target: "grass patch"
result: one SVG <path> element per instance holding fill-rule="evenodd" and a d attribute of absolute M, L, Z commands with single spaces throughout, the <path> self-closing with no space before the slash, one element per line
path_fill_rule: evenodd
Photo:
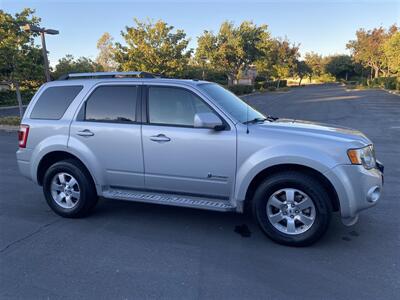
<path fill-rule="evenodd" d="M 7 116 L 3 117 L 0 117 L 0 125 L 12 125 L 19 126 L 20 124 L 20 117 L 14 116 Z"/>

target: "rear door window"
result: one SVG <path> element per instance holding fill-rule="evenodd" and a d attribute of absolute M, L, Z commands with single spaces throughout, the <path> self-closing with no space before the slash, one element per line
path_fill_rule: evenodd
<path fill-rule="evenodd" d="M 41 119 L 56 120 L 61 119 L 67 109 L 72 102 L 79 93 L 82 90 L 83 86 L 59 86 L 55 87 L 49 87 L 40 95 L 38 100 L 37 100 L 30 116 L 30 118 L 35 119 Z"/>
<path fill-rule="evenodd" d="M 138 95 L 138 86 L 102 86 L 97 88 L 89 97 L 86 103 L 85 115 L 84 119 L 87 121 L 98 122 L 113 122 L 122 123 L 126 122 L 128 123 L 136 121 L 136 110 Z"/>

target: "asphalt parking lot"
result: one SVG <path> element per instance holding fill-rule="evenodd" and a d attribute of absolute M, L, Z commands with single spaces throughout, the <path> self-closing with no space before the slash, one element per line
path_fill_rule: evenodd
<path fill-rule="evenodd" d="M 336 215 L 327 233 L 317 244 L 307 248 L 291 248 L 278 245 L 267 239 L 253 222 L 246 216 L 164 206 L 106 200 L 100 202 L 94 214 L 87 218 L 75 220 L 59 218 L 47 207 L 40 188 L 19 175 L 15 161 L 16 133 L 0 132 L 0 298 L 46 299 L 71 298 L 124 299 L 286 299 L 294 298 L 323 299 L 395 299 L 400 293 L 400 97 L 379 90 L 349 91 L 338 85 L 324 85 L 292 89 L 288 92 L 277 92 L 245 97 L 248 101 L 262 111 L 275 116 L 326 122 L 357 128 L 369 136 L 376 145 L 377 156 L 385 166 L 385 189 L 383 198 L 377 206 L 362 213 L 358 224 L 352 227 L 344 227 Z M 246 224 L 251 232 L 247 237 L 235 232 L 235 226 Z"/>

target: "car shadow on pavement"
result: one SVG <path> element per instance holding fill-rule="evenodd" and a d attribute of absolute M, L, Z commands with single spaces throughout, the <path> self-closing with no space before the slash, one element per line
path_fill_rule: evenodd
<path fill-rule="evenodd" d="M 121 234 L 136 234 L 143 235 L 163 232 L 168 235 L 174 233 L 176 239 L 183 238 L 182 241 L 187 241 L 185 236 L 189 233 L 189 240 L 202 242 L 205 239 L 227 239 L 231 242 L 245 240 L 251 244 L 253 240 L 258 246 L 261 242 L 267 245 L 275 244 L 264 235 L 261 230 L 249 214 L 227 213 L 180 207 L 106 199 L 100 199 L 98 205 L 93 213 L 90 217 L 91 221 L 103 223 L 105 219 L 110 229 L 114 226 L 119 228 Z M 331 225 L 326 234 L 313 247 L 328 247 L 332 244 L 342 241 L 342 236 L 347 236 L 349 232 L 353 230 L 342 225 L 337 212 L 332 217 Z"/>

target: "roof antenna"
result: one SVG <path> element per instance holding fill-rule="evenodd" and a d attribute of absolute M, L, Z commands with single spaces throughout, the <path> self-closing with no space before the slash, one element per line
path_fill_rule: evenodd
<path fill-rule="evenodd" d="M 249 110 L 249 103 L 248 105 L 247 101 L 245 101 L 246 105 L 246 134 L 249 134 L 249 122 L 248 118 Z"/>

